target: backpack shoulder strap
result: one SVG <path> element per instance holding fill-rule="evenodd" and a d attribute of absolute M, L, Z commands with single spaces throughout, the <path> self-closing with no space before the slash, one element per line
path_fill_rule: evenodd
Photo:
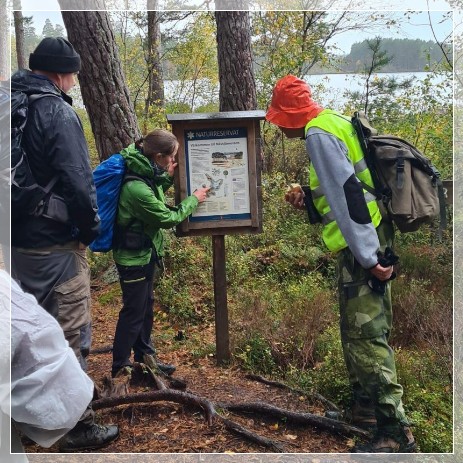
<path fill-rule="evenodd" d="M 378 130 L 371 126 L 370 122 L 366 116 L 365 112 L 360 111 L 354 113 L 354 117 L 358 119 L 359 123 L 360 123 L 364 134 L 367 138 L 369 137 L 378 135 Z"/>
<path fill-rule="evenodd" d="M 47 93 L 33 94 L 28 95 L 28 103 L 29 107 L 31 105 L 40 99 L 44 98 L 45 97 L 51 97 L 60 98 L 60 96 L 50 92 L 45 92 Z"/>
<path fill-rule="evenodd" d="M 138 174 L 132 171 L 128 170 L 124 176 L 121 186 L 126 183 L 133 180 L 138 180 L 143 182 L 148 185 L 152 190 L 153 186 L 150 180 L 146 177 Z M 133 218 L 129 221 L 129 223 L 123 228 L 127 229 L 131 228 L 138 220 L 139 219 Z"/>
<path fill-rule="evenodd" d="M 362 187 L 372 194 L 378 199 L 381 199 L 379 179 L 371 156 L 369 142 L 370 137 L 377 134 L 377 130 L 373 128 L 363 112 L 355 112 L 351 119 L 351 122 L 356 132 L 368 168 L 372 177 L 374 188 L 373 188 L 361 181 Z"/>
<path fill-rule="evenodd" d="M 123 184 L 124 184 L 129 181 L 135 180 L 139 180 L 143 182 L 148 185 L 152 190 L 153 188 L 153 184 L 152 180 L 145 176 L 140 175 L 132 171 L 127 171 L 123 179 Z"/>
<path fill-rule="evenodd" d="M 38 100 L 44 97 L 53 96 L 57 97 L 58 96 L 52 93 L 42 93 L 40 94 L 32 94 L 28 95 L 28 98 L 29 104 L 33 103 Z"/>

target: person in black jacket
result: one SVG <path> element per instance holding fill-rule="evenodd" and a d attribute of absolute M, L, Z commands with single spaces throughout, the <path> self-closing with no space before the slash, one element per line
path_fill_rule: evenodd
<path fill-rule="evenodd" d="M 80 56 L 65 38 L 47 38 L 43 39 L 30 56 L 29 65 L 31 71 L 20 70 L 11 77 L 11 92 L 21 91 L 29 95 L 47 95 L 30 102 L 27 121 L 22 138 L 22 145 L 36 182 L 44 187 L 55 177 L 55 181 L 50 194 L 44 200 L 44 207 L 32 214 L 25 213 L 12 223 L 12 238 L 11 261 L 12 275 L 19 283 L 24 291 L 33 294 L 41 306 L 57 319 L 63 330 L 66 338 L 78 358 L 82 355 L 80 330 L 90 322 L 90 271 L 86 256 L 86 246 L 92 242 L 99 232 L 100 222 L 96 200 L 96 192 L 89 160 L 89 154 L 81 122 L 71 106 L 73 100 L 66 94 L 75 84 L 75 77 L 81 66 Z M 65 451 L 100 448 L 118 437 L 118 427 L 113 425 L 103 426 L 95 423 L 94 413 L 90 405 L 79 422 L 60 442 L 60 450 Z M 54 215 L 41 213 L 52 209 L 52 200 L 64 206 L 64 212 Z"/>

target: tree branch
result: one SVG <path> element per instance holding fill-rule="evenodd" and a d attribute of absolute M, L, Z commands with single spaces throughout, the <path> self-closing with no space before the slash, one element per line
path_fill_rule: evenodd
<path fill-rule="evenodd" d="M 263 402 L 249 402 L 251 403 L 233 404 L 221 403 L 216 406 L 235 413 L 255 413 L 267 415 L 279 419 L 283 419 L 289 422 L 299 425 L 309 425 L 332 432 L 347 435 L 363 437 L 371 437 L 371 434 L 365 430 L 348 424 L 344 422 L 308 413 L 293 412 L 273 406 Z"/>
<path fill-rule="evenodd" d="M 283 383 L 266 379 L 259 375 L 251 374 L 245 376 L 246 378 L 260 382 L 264 384 L 272 386 L 280 389 L 284 389 L 307 397 L 308 395 L 307 393 L 301 390 L 293 388 Z M 321 402 L 327 410 L 340 412 L 340 409 L 334 403 L 330 401 L 320 394 L 316 392 L 312 392 L 310 397 L 317 401 Z"/>

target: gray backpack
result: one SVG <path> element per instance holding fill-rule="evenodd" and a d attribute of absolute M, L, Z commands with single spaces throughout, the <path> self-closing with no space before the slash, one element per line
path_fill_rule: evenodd
<path fill-rule="evenodd" d="M 375 187 L 373 191 L 367 184 L 362 186 L 375 195 L 381 207 L 383 205 L 389 217 L 397 226 L 402 233 L 417 231 L 422 224 L 430 223 L 440 216 L 440 229 L 446 228 L 445 194 L 440 174 L 427 157 L 420 152 L 417 148 L 405 140 L 389 135 L 377 135 L 377 130 L 372 127 L 364 114 L 356 112 L 352 118 L 352 123 L 355 128 L 365 155 L 365 159 L 372 175 Z"/>

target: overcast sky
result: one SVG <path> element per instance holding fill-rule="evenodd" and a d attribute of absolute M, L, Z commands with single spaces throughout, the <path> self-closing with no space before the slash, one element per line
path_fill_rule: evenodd
<path fill-rule="evenodd" d="M 446 0 L 415 0 L 406 2 L 403 0 L 371 0 L 363 3 L 362 9 L 377 10 L 429 10 L 447 10 L 451 8 Z M 40 3 L 35 0 L 21 0 L 23 10 L 39 10 L 46 11 L 59 10 L 58 0 L 40 0 Z M 352 2 L 352 0 L 338 0 L 329 3 L 334 4 L 333 8 L 346 9 Z M 135 5 L 134 8 L 143 9 L 146 7 L 146 0 L 131 0 L 131 4 Z M 287 7 L 285 0 L 278 0 L 273 3 L 281 8 Z M 204 4 L 203 0 L 190 0 L 190 4 L 197 5 Z M 120 0 L 119 3 L 123 6 L 125 2 Z M 324 3 L 320 0 L 320 6 Z"/>
<path fill-rule="evenodd" d="M 369 33 L 356 31 L 349 33 L 344 33 L 335 38 L 334 42 L 339 49 L 339 53 L 349 53 L 352 44 L 377 35 L 389 38 L 404 38 L 430 40 L 434 40 L 431 29 L 429 25 L 428 12 L 415 13 L 410 20 L 405 18 L 403 12 L 399 12 L 398 8 L 395 10 L 389 6 L 388 11 L 396 11 L 395 15 L 400 24 L 400 30 L 375 30 Z M 33 17 L 34 25 L 37 34 L 41 34 L 46 19 L 49 18 L 53 25 L 59 24 L 63 25 L 62 19 L 56 0 L 41 0 L 40 2 L 29 0 L 22 0 L 24 15 Z M 439 0 L 435 2 L 430 1 L 430 13 L 434 30 L 440 42 L 451 33 L 453 26 L 451 21 L 441 22 L 443 15 L 442 11 L 432 11 L 437 5 L 442 10 L 449 9 L 447 2 L 443 0 Z M 419 10 L 418 5 L 427 3 L 420 0 L 415 0 L 414 7 Z M 381 10 L 386 10 L 383 3 Z M 370 0 L 369 5 L 371 6 L 374 1 Z M 146 0 L 142 2 L 146 5 Z M 344 3 L 339 0 L 339 4 Z"/>

